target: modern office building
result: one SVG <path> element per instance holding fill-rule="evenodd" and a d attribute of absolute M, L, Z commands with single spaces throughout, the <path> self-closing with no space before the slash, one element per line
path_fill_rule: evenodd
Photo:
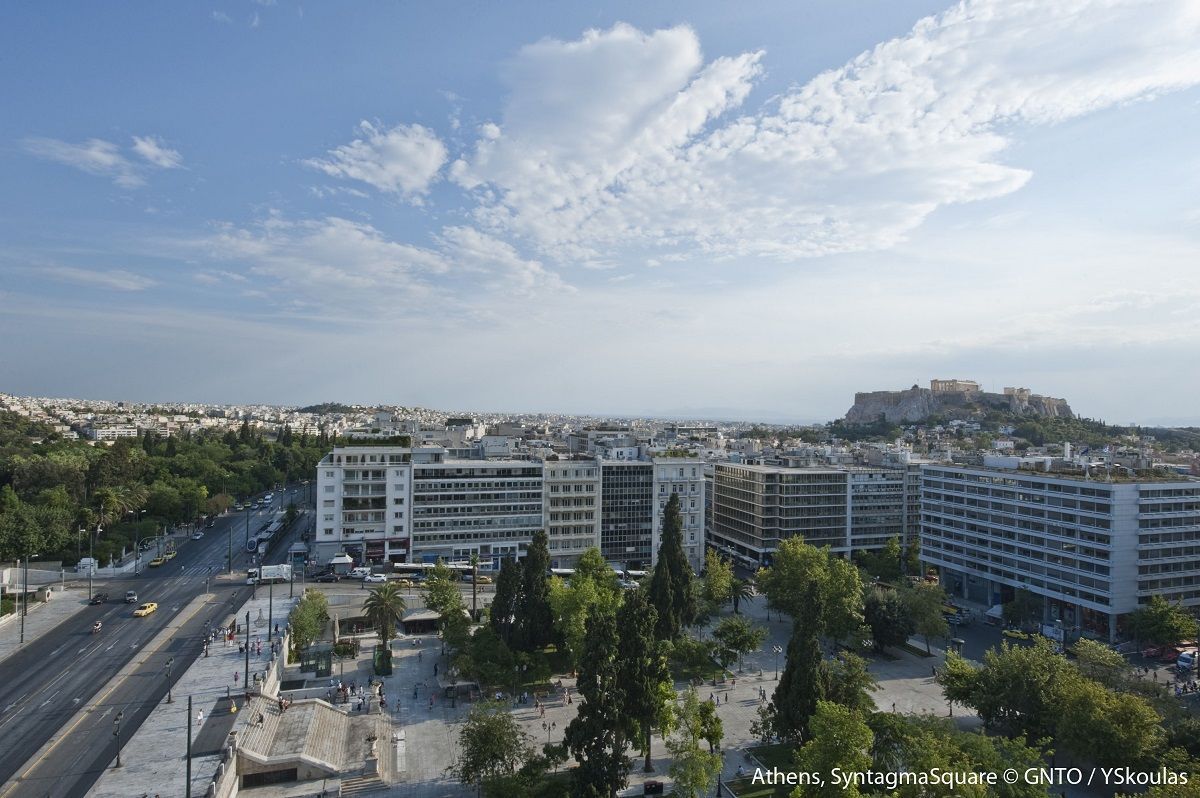
<path fill-rule="evenodd" d="M 1200 482 L 1161 475 L 1058 473 L 1015 468 L 926 465 L 922 467 L 922 561 L 939 569 L 944 587 L 952 594 L 992 607 L 1011 601 L 1016 589 L 1025 589 L 1044 600 L 1044 621 L 1110 639 L 1116 638 L 1121 617 L 1156 595 L 1191 606 L 1200 606 Z"/>
<path fill-rule="evenodd" d="M 599 548 L 601 541 L 601 470 L 599 461 L 588 459 L 549 461 L 544 462 L 543 497 L 551 563 L 552 568 L 572 568 L 585 550 L 591 547 Z"/>
<path fill-rule="evenodd" d="M 906 532 L 906 470 L 902 468 L 843 467 L 793 467 L 778 465 L 718 463 L 714 465 L 712 507 L 709 527 L 710 543 L 750 567 L 768 565 L 781 540 L 799 535 L 814 546 L 829 546 L 834 552 L 847 556 L 856 551 L 880 549 L 893 537 L 905 542 Z"/>
<path fill-rule="evenodd" d="M 607 561 L 632 570 L 649 570 L 656 561 L 661 538 L 663 512 L 672 493 L 679 496 L 685 553 L 696 571 L 703 563 L 705 482 L 702 462 L 698 459 L 660 457 L 646 460 L 601 460 L 601 520 L 600 549 Z"/>

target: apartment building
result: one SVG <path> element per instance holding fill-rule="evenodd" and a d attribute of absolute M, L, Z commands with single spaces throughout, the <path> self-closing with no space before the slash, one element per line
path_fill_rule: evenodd
<path fill-rule="evenodd" d="M 780 465 L 716 463 L 713 470 L 713 492 L 709 530 L 710 542 L 717 548 L 736 557 L 748 567 L 768 565 L 781 540 L 799 535 L 814 546 L 829 546 L 834 552 L 848 556 L 856 551 L 880 549 L 893 537 L 905 540 L 909 505 L 906 499 L 907 469 L 900 468 L 846 467 L 792 467 Z"/>
<path fill-rule="evenodd" d="M 926 465 L 922 467 L 922 561 L 938 567 L 949 593 L 992 606 L 1009 602 L 1019 587 L 1043 599 L 1043 620 L 1109 639 L 1116 638 L 1121 617 L 1156 595 L 1191 606 L 1200 606 L 1200 482 L 1179 478 L 1056 473 L 1015 468 Z"/>
<path fill-rule="evenodd" d="M 544 463 L 543 496 L 551 564 L 555 568 L 572 568 L 586 549 L 601 546 L 601 506 L 602 484 L 600 463 L 595 460 L 551 460 Z"/>
<path fill-rule="evenodd" d="M 439 558 L 451 561 L 464 561 L 477 554 L 485 567 L 499 568 L 503 559 L 523 556 L 534 534 L 543 528 L 543 464 L 539 462 L 502 460 L 443 460 L 438 462 L 414 463 L 412 471 L 412 562 L 434 562 Z"/>
<path fill-rule="evenodd" d="M 702 568 L 705 535 L 704 528 L 705 479 L 700 459 L 659 457 L 639 460 L 601 460 L 601 515 L 600 548 L 607 561 L 634 570 L 648 570 L 654 566 L 661 541 L 662 516 L 670 496 L 677 493 L 680 501 L 684 551 L 695 570 Z"/>
<path fill-rule="evenodd" d="M 683 549 L 694 570 L 699 573 L 703 565 L 705 538 L 704 513 L 706 484 L 702 460 L 657 457 L 652 459 L 653 471 L 653 507 L 651 549 L 652 553 L 651 564 L 657 561 L 657 555 L 661 540 L 662 520 L 666 505 L 672 494 L 679 496 L 682 529 Z"/>

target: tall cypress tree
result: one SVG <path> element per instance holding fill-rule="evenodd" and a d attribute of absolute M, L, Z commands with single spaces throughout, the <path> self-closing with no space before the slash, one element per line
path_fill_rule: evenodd
<path fill-rule="evenodd" d="M 496 591 L 491 605 L 489 621 L 491 627 L 506 644 L 512 644 L 514 620 L 520 601 L 521 594 L 522 568 L 516 560 L 504 559 L 496 583 Z"/>
<path fill-rule="evenodd" d="M 624 692 L 622 712 L 624 717 L 626 736 L 638 746 L 645 756 L 644 771 L 651 772 L 651 737 L 653 728 L 660 723 L 667 705 L 674 701 L 675 696 L 662 643 L 654 637 L 658 612 L 648 602 L 643 589 L 627 592 L 623 604 L 615 616 L 619 634 L 619 680 Z"/>
<path fill-rule="evenodd" d="M 808 609 L 795 618 L 793 632 L 787 648 L 785 668 L 773 696 L 776 731 L 785 738 L 802 739 L 807 737 L 809 720 L 816 711 L 817 703 L 825 697 L 820 640 L 822 606 L 819 586 L 811 585 L 804 591 L 802 605 Z"/>
<path fill-rule="evenodd" d="M 547 532 L 539 529 L 534 535 L 522 564 L 522 589 L 517 615 L 518 647 L 525 651 L 532 651 L 542 648 L 552 641 L 554 633 L 553 615 L 549 598 L 549 582 L 550 560 Z"/>
<path fill-rule="evenodd" d="M 609 798 L 626 785 L 628 768 L 623 730 L 626 726 L 622 714 L 624 695 L 617 653 L 619 644 L 616 621 L 613 615 L 593 606 L 586 621 L 586 645 L 577 681 L 580 703 L 576 716 L 565 729 L 564 742 L 580 765 L 573 771 L 571 795 L 583 798 Z"/>
<path fill-rule="evenodd" d="M 656 633 L 660 640 L 674 640 L 684 628 L 693 622 L 697 613 L 697 604 L 692 582 L 694 575 L 683 550 L 682 527 L 678 495 L 673 493 L 664 510 L 662 531 L 658 556 L 651 582 L 649 599 L 658 613 Z"/>

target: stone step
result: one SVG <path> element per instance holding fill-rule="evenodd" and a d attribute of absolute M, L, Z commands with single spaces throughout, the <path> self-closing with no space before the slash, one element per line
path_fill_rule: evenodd
<path fill-rule="evenodd" d="M 382 780 L 376 775 L 351 778 L 343 780 L 339 790 L 339 796 L 365 796 L 386 794 L 389 790 Z"/>

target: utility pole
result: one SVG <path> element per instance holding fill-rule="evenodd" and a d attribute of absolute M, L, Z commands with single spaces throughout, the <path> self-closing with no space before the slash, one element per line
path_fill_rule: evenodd
<path fill-rule="evenodd" d="M 245 660 L 245 670 L 243 678 L 243 684 L 247 692 L 249 691 L 249 684 L 250 678 L 249 669 L 250 647 L 250 612 L 247 611 L 245 617 L 246 621 Z"/>
<path fill-rule="evenodd" d="M 268 620 L 268 630 L 267 634 L 269 644 L 272 640 L 273 618 L 273 589 L 274 579 L 273 577 L 269 583 L 269 597 Z"/>
<path fill-rule="evenodd" d="M 28 595 L 28 567 L 29 555 L 24 558 L 21 604 L 20 625 L 20 643 L 22 646 L 24 642 L 25 626 L 25 616 L 27 615 Z M 89 590 L 89 601 L 91 595 Z"/>
<path fill-rule="evenodd" d="M 193 700 L 191 694 L 188 697 L 188 706 L 186 724 L 185 723 L 187 736 L 186 745 L 186 765 L 185 798 L 191 798 L 192 762 L 192 743 L 191 720 L 192 716 Z"/>

